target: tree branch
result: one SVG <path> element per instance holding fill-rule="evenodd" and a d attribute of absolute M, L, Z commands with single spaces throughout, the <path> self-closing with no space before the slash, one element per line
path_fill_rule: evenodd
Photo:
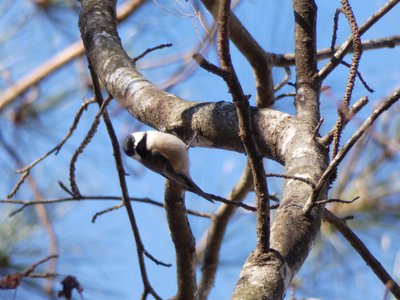
<path fill-rule="evenodd" d="M 343 58 L 349 51 L 353 46 L 353 37 L 349 36 L 345 42 L 341 45 L 334 55 L 326 65 L 318 72 L 318 76 L 321 80 L 321 81 L 325 79 L 337 66 Z M 363 25 L 359 27 L 359 35 L 361 36 L 369 29 L 388 12 L 396 5 L 400 2 L 400 0 L 390 0 L 383 6 L 366 21 Z"/>
<path fill-rule="evenodd" d="M 338 118 L 335 129 L 333 137 L 332 156 L 334 158 L 338 151 L 341 136 L 344 126 L 344 121 L 347 117 L 349 109 L 349 105 L 354 87 L 355 80 L 357 75 L 359 62 L 361 58 L 362 51 L 361 47 L 361 43 L 359 31 L 355 17 L 351 7 L 348 0 L 341 0 L 342 6 L 343 11 L 347 19 L 352 33 L 353 41 L 353 46 L 354 52 L 352 62 L 350 68 L 347 84 L 343 100 L 339 109 L 338 110 Z"/>
<path fill-rule="evenodd" d="M 320 117 L 319 105 L 320 85 L 319 77 L 315 76 L 317 74 L 316 43 L 316 29 L 317 7 L 314 1 L 293 0 L 293 6 L 295 21 L 295 53 L 296 77 L 296 94 L 295 101 L 296 111 L 299 117 L 305 119 L 314 127 L 318 124 Z"/>
<path fill-rule="evenodd" d="M 325 208 L 324 213 L 324 219 L 333 225 L 347 240 L 351 245 L 358 253 L 366 263 L 372 270 L 385 286 L 398 299 L 400 299 L 400 287 L 389 274 L 380 263 L 373 255 L 366 246 L 351 229 L 347 226 L 345 221 L 341 219 Z"/>
<path fill-rule="evenodd" d="M 269 250 L 270 238 L 270 220 L 268 190 L 263 163 L 254 135 L 252 127 L 252 123 L 248 99 L 244 94 L 241 86 L 233 66 L 230 55 L 229 36 L 230 0 L 221 0 L 219 5 L 218 28 L 218 52 L 222 69 L 227 74 L 224 78 L 235 103 L 239 125 L 239 135 L 245 149 L 251 169 L 253 177 L 253 182 L 257 200 L 257 244 L 256 251 L 260 254 L 265 253 Z"/>
<path fill-rule="evenodd" d="M 311 196 L 307 201 L 306 205 L 304 206 L 303 210 L 306 214 L 310 213 L 313 206 L 313 202 L 318 198 L 321 191 L 325 187 L 330 184 L 333 174 L 338 166 L 342 161 L 354 145 L 364 134 L 373 124 L 380 115 L 389 108 L 400 99 L 400 88 L 382 102 L 352 136 L 338 153 L 333 159 L 327 168 L 322 175 L 317 184 Z"/>
<path fill-rule="evenodd" d="M 195 259 L 195 241 L 187 218 L 184 200 L 184 192 L 181 186 L 176 183 L 166 179 L 165 190 L 165 208 L 172 239 L 175 246 L 176 255 L 177 275 L 178 292 L 176 296 L 176 299 L 188 300 L 195 299 L 197 290 L 196 282 Z"/>
<path fill-rule="evenodd" d="M 229 19 L 230 37 L 242 54 L 246 57 L 253 69 L 255 80 L 257 93 L 256 100 L 257 107 L 261 108 L 270 107 L 274 104 L 274 89 L 272 73 L 272 57 L 269 53 L 265 52 L 262 48 L 246 29 L 236 16 L 232 12 Z M 219 1 L 209 0 L 202 0 L 202 2 L 214 17 L 216 21 L 218 18 L 218 5 Z"/>
<path fill-rule="evenodd" d="M 116 135 L 108 113 L 106 109 L 107 101 L 103 101 L 103 98 L 98 77 L 91 64 L 91 59 L 88 55 L 89 63 L 89 68 L 92 79 L 95 97 L 101 112 L 102 108 L 104 111 L 98 115 L 102 115 L 112 145 L 113 153 L 122 195 L 122 200 L 127 211 L 127 213 L 136 244 L 138 259 L 144 288 L 143 297 L 148 294 L 150 294 L 156 299 L 161 299 L 152 287 L 149 281 L 146 269 L 143 255 L 145 250 L 139 231 L 129 197 L 128 190 L 125 178 L 125 172 L 122 161 L 118 139 Z M 109 95 L 107 100 L 112 98 Z"/>
<path fill-rule="evenodd" d="M 400 35 L 396 35 L 388 37 L 374 39 L 370 40 L 366 40 L 361 43 L 361 47 L 362 51 L 372 50 L 384 48 L 393 48 L 400 45 Z M 273 62 L 274 66 L 282 67 L 286 67 L 291 66 L 295 64 L 295 53 L 289 53 L 287 54 L 273 54 Z M 332 48 L 325 48 L 317 51 L 317 61 L 321 60 L 328 59 L 332 57 Z M 354 50 L 353 46 L 351 46 L 345 55 L 353 52 Z M 333 52 L 336 52 L 342 47 L 340 46 L 335 47 Z"/>

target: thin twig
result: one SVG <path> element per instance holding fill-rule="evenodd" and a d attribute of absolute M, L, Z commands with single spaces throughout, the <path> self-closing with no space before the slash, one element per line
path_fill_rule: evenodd
<path fill-rule="evenodd" d="M 316 201 L 312 204 L 315 206 L 320 205 L 324 205 L 330 203 L 337 203 L 350 204 L 354 202 L 360 198 L 359 195 L 351 200 L 333 199 L 334 198 L 323 200 Z"/>
<path fill-rule="evenodd" d="M 119 143 L 114 129 L 106 108 L 108 99 L 108 102 L 110 97 L 103 101 L 99 80 L 90 62 L 90 57 L 89 59 L 89 68 L 92 79 L 95 97 L 100 108 L 99 115 L 102 115 L 112 145 L 113 153 L 122 195 L 122 200 L 125 206 L 134 236 L 136 244 L 137 253 L 141 275 L 144 288 L 144 293 L 150 293 L 156 300 L 161 300 L 161 298 L 154 290 L 149 281 L 144 259 L 144 247 L 136 221 L 129 197 L 128 189 L 125 178 L 126 173 L 123 166 Z"/>
<path fill-rule="evenodd" d="M 20 187 L 24 182 L 25 180 L 29 175 L 29 170 L 28 170 L 23 173 L 18 181 L 12 190 L 7 196 L 8 199 L 12 198 L 16 194 Z"/>
<path fill-rule="evenodd" d="M 296 95 L 296 93 L 292 92 L 288 92 L 286 93 L 280 94 L 276 96 L 274 100 L 276 101 L 286 97 L 295 97 Z"/>
<path fill-rule="evenodd" d="M 400 44 L 400 35 L 395 35 L 391 36 L 368 40 L 364 40 L 361 45 L 363 51 L 380 49 L 383 48 L 394 48 Z M 284 67 L 287 66 L 291 66 L 295 64 L 295 53 L 288 53 L 286 54 L 271 54 L 273 57 L 273 62 L 274 66 Z M 332 51 L 331 47 L 325 48 L 317 51 L 317 56 L 316 58 L 318 61 L 326 59 L 332 59 L 332 52 L 334 53 L 338 52 L 341 46 L 334 47 L 334 51 Z M 353 52 L 352 46 L 350 46 L 346 53 L 345 53 L 341 59 L 347 54 Z M 338 60 L 337 64 L 341 63 Z M 360 30 L 363 29 L 361 25 Z"/>
<path fill-rule="evenodd" d="M 106 99 L 101 105 L 99 111 L 98 111 L 88 132 L 78 148 L 74 153 L 72 157 L 70 162 L 69 173 L 69 179 L 72 193 L 75 195 L 80 195 L 80 192 L 76 182 L 75 173 L 76 167 L 76 163 L 80 154 L 82 153 L 88 144 L 89 144 L 96 133 L 101 117 L 106 110 L 105 110 L 107 106 L 112 99 L 113 98 L 109 95 Z"/>
<path fill-rule="evenodd" d="M 343 11 L 349 24 L 352 33 L 353 41 L 352 39 L 354 52 L 350 69 L 346 88 L 343 100 L 338 110 L 338 119 L 336 123 L 336 128 L 333 136 L 332 157 L 334 158 L 337 154 L 339 147 L 341 135 L 344 127 L 344 120 L 347 113 L 349 109 L 349 105 L 354 87 L 354 85 L 357 74 L 358 67 L 362 52 L 361 45 L 360 35 L 356 20 L 353 12 L 348 0 L 341 0 L 342 6 Z"/>
<path fill-rule="evenodd" d="M 223 78 L 226 76 L 227 76 L 227 72 L 215 65 L 206 60 L 201 54 L 197 53 L 193 55 L 193 58 L 199 65 L 201 67 L 207 71 L 216 75 Z"/>
<path fill-rule="evenodd" d="M 222 197 L 212 194 L 206 193 L 209 197 L 216 201 L 221 202 L 228 205 L 232 205 L 238 207 L 240 207 L 244 209 L 249 211 L 256 212 L 257 210 L 257 208 L 250 205 L 245 204 L 239 201 L 235 201 L 226 199 Z"/>
<path fill-rule="evenodd" d="M 331 43 L 331 47 L 330 48 L 333 55 L 335 51 L 336 40 L 337 38 L 338 22 L 340 13 L 344 13 L 344 9 L 340 8 L 336 10 L 334 18 L 334 25 Z M 369 86 L 363 78 L 360 72 L 357 69 L 356 73 L 357 77 L 358 77 L 365 88 L 371 93 L 375 92 L 374 91 L 373 89 L 369 87 Z M 348 63 L 343 60 L 341 60 L 341 64 L 345 66 L 350 68 L 351 66 L 352 65 Z M 363 51 L 363 43 L 361 43 L 361 48 Z M 353 50 L 354 52 L 354 47 Z"/>
<path fill-rule="evenodd" d="M 160 265 L 166 267 L 170 267 L 173 265 L 170 263 L 165 263 L 157 259 L 152 255 L 145 249 L 144 248 L 144 253 L 146 256 L 147 257 L 151 260 L 158 265 Z"/>
<path fill-rule="evenodd" d="M 73 197 L 74 197 L 76 196 L 72 193 L 73 192 L 69 190 L 62 181 L 58 181 L 58 183 L 61 189 L 63 190 L 68 194 Z"/>
<path fill-rule="evenodd" d="M 103 196 L 99 195 L 89 196 L 82 196 L 78 197 L 71 195 L 73 197 L 60 198 L 41 200 L 34 201 L 26 200 L 4 200 L 0 199 L 0 203 L 9 204 L 18 204 L 22 206 L 15 210 L 9 214 L 10 217 L 20 212 L 24 209 L 30 206 L 41 204 L 46 204 L 44 205 L 63 203 L 63 202 L 82 201 L 100 200 L 109 201 L 121 201 L 122 197 L 120 196 Z M 129 201 L 133 202 L 142 203 L 153 205 L 160 207 L 165 207 L 162 203 L 156 201 L 148 198 L 134 198 L 130 197 Z M 190 215 L 210 219 L 213 215 L 209 213 L 201 212 L 196 211 L 188 209 L 187 212 Z"/>
<path fill-rule="evenodd" d="M 100 211 L 96 213 L 95 214 L 92 218 L 92 223 L 95 223 L 98 217 L 104 214 L 111 212 L 115 210 L 117 210 L 122 207 L 124 207 L 124 205 L 122 202 L 116 205 Z"/>
<path fill-rule="evenodd" d="M 356 73 L 356 75 L 362 84 L 368 92 L 373 93 L 376 91 L 370 87 L 364 79 L 361 73 L 357 70 Z M 351 64 L 348 63 L 343 60 L 342 59 L 341 64 L 349 68 L 351 67 Z"/>
<path fill-rule="evenodd" d="M 347 39 L 339 48 L 334 55 L 330 60 L 318 73 L 319 78 L 322 80 L 326 78 L 336 67 L 353 46 L 353 38 L 351 34 Z M 361 26 L 360 26 L 358 31 L 360 36 L 361 36 L 379 20 L 394 7 L 400 2 L 400 0 L 390 0 L 375 13 Z"/>
<path fill-rule="evenodd" d="M 323 123 L 324 119 L 325 118 L 321 117 L 320 120 L 317 125 L 314 129 L 310 142 L 313 140 L 315 141 L 316 140 L 318 135 L 319 135 L 319 130 Z"/>
<path fill-rule="evenodd" d="M 53 273 L 41 274 L 32 274 L 37 267 L 42 264 L 52 259 L 54 259 L 58 258 L 58 255 L 51 255 L 47 257 L 38 261 L 27 268 L 20 272 L 16 272 L 5 276 L 2 278 L 0 278 L 0 289 L 14 289 L 18 287 L 20 282 L 22 278 L 26 277 L 37 278 L 48 278 L 57 276 L 58 274 Z"/>
<path fill-rule="evenodd" d="M 233 98 L 236 108 L 239 126 L 239 136 L 241 140 L 248 158 L 252 173 L 254 182 L 254 188 L 256 196 L 257 216 L 257 248 L 258 253 L 265 253 L 269 250 L 270 234 L 270 219 L 268 191 L 262 157 L 260 154 L 252 129 L 252 124 L 248 99 L 244 94 L 242 88 L 238 79 L 231 60 L 229 43 L 230 5 L 230 0 L 221 0 L 219 3 L 218 26 L 218 53 L 222 69 L 228 74 L 224 79 Z"/>
<path fill-rule="evenodd" d="M 338 24 L 340 13 L 344 12 L 342 8 L 337 8 L 334 15 L 333 29 L 332 33 L 331 44 L 330 48 L 332 53 L 336 52 L 335 51 L 335 47 L 337 38 Z"/>
<path fill-rule="evenodd" d="M 291 78 L 291 71 L 290 67 L 287 66 L 283 69 L 285 69 L 286 74 L 283 80 L 278 84 L 274 87 L 274 92 L 276 92 L 280 90 Z"/>
<path fill-rule="evenodd" d="M 12 190 L 6 198 L 12 198 L 17 192 L 22 184 L 29 174 L 31 169 L 37 165 L 40 162 L 55 152 L 57 154 L 76 129 L 80 119 L 83 111 L 87 109 L 88 105 L 96 101 L 92 99 L 84 102 L 76 114 L 73 122 L 68 132 L 59 144 L 49 151 L 38 158 L 30 164 L 23 168 L 16 171 L 18 173 L 22 174 L 20 178 Z"/>
<path fill-rule="evenodd" d="M 345 221 L 341 219 L 325 208 L 324 213 L 324 219 L 333 225 L 348 241 L 351 245 L 358 253 L 361 257 L 372 270 L 385 286 L 397 299 L 400 299 L 400 287 L 380 263 L 369 250 L 367 247 L 358 237 L 347 225 Z"/>
<path fill-rule="evenodd" d="M 266 177 L 273 177 L 289 179 L 296 180 L 303 182 L 309 185 L 313 188 L 315 188 L 315 185 L 310 179 L 302 177 L 289 175 L 281 174 L 270 173 L 266 173 Z"/>
<path fill-rule="evenodd" d="M 22 173 L 27 171 L 31 169 L 44 159 L 46 158 L 50 155 L 55 152 L 56 156 L 66 142 L 72 135 L 77 127 L 78 124 L 83 113 L 87 109 L 90 104 L 95 103 L 95 99 L 91 99 L 87 100 L 81 105 L 79 109 L 75 115 L 73 122 L 70 128 L 65 136 L 58 145 L 57 145 L 52 149 L 47 152 L 27 166 L 23 168 L 16 171 L 18 173 Z"/>
<path fill-rule="evenodd" d="M 350 109 L 347 114 L 344 115 L 343 126 L 343 130 L 349 122 L 366 104 L 368 104 L 368 96 L 364 96 L 357 100 Z M 321 140 L 322 145 L 326 145 L 330 144 L 333 138 L 334 133 L 336 129 L 336 125 L 335 125 L 326 136 L 324 136 Z"/>
<path fill-rule="evenodd" d="M 139 60 L 148 54 L 156 50 L 162 49 L 167 47 L 171 47 L 174 45 L 171 43 L 167 43 L 169 44 L 163 44 L 150 48 L 147 49 L 141 54 L 132 59 L 132 63 L 134 64 Z"/>
<path fill-rule="evenodd" d="M 330 164 L 322 175 L 317 184 L 316 187 L 304 207 L 303 210 L 306 214 L 310 213 L 313 206 L 312 204 L 318 197 L 322 189 L 326 184 L 330 184 L 332 175 L 335 171 L 338 166 L 344 158 L 354 145 L 374 123 L 381 114 L 388 109 L 395 103 L 399 100 L 400 96 L 400 88 L 391 95 L 380 104 L 367 119 L 352 136 L 333 159 Z"/>

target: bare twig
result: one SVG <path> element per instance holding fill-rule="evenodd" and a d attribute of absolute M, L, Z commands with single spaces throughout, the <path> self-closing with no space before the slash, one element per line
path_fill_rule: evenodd
<path fill-rule="evenodd" d="M 367 104 L 368 104 L 368 98 L 365 96 L 363 96 L 353 104 L 347 114 L 342 114 L 344 115 L 343 124 L 343 130 L 345 127 L 354 116 Z M 336 129 L 336 124 L 330 131 L 327 135 L 322 138 L 321 141 L 323 145 L 327 145 L 330 144 L 333 138 L 334 133 Z"/>
<path fill-rule="evenodd" d="M 105 111 L 107 106 L 112 99 L 109 95 L 106 100 L 102 104 L 94 119 L 90 129 L 89 130 L 84 139 L 78 148 L 74 153 L 72 157 L 70 162 L 69 175 L 71 190 L 74 195 L 80 195 L 80 192 L 76 182 L 75 173 L 76 167 L 76 163 L 80 154 L 83 152 L 86 147 L 91 141 L 97 131 L 98 126 L 100 122 L 100 119 Z"/>
<path fill-rule="evenodd" d="M 127 211 L 127 212 L 135 240 L 136 244 L 137 253 L 142 280 L 144 287 L 143 295 L 151 294 L 157 300 L 161 298 L 154 290 L 149 281 L 143 255 L 144 255 L 144 247 L 136 221 L 129 197 L 125 176 L 125 172 L 122 161 L 118 139 L 115 132 L 106 108 L 107 104 L 107 100 L 110 101 L 110 97 L 103 101 L 101 90 L 98 77 L 90 63 L 90 57 L 89 60 L 89 68 L 93 83 L 95 97 L 100 109 L 98 115 L 103 117 L 112 146 L 115 163 L 117 171 L 122 194 L 122 200 Z"/>
<path fill-rule="evenodd" d="M 94 99 L 91 99 L 84 102 L 76 114 L 73 122 L 68 132 L 59 144 L 49 151 L 38 158 L 30 164 L 23 168 L 16 171 L 18 173 L 22 173 L 21 177 L 13 189 L 7 197 L 8 198 L 12 198 L 16 193 L 26 178 L 29 174 L 31 169 L 37 165 L 40 162 L 49 156 L 53 153 L 58 154 L 58 153 L 65 143 L 70 137 L 73 133 L 77 126 L 84 110 L 92 103 L 94 103 Z"/>
<path fill-rule="evenodd" d="M 243 208 L 244 209 L 249 211 L 256 212 L 257 210 L 257 208 L 250 205 L 245 204 L 239 201 L 235 201 L 226 199 L 222 197 L 212 194 L 207 193 L 208 196 L 214 200 L 225 204 Z"/>
<path fill-rule="evenodd" d="M 368 40 L 363 41 L 361 45 L 363 51 L 379 49 L 384 48 L 393 48 L 400 45 L 400 35 L 396 35 L 392 36 L 387 37 Z M 273 54 L 273 60 L 274 66 L 284 67 L 286 66 L 290 66 L 295 64 L 295 53 L 288 53 L 286 54 Z M 337 53 L 342 46 L 338 46 L 334 48 L 333 52 L 331 48 L 325 48 L 317 51 L 317 60 L 321 60 L 328 59 L 332 57 L 332 52 Z M 351 45 L 345 54 L 344 54 L 342 58 L 347 54 L 353 52 L 353 48 Z"/>
<path fill-rule="evenodd" d="M 37 267 L 42 264 L 52 259 L 58 258 L 58 255 L 51 255 L 47 257 L 38 261 L 27 268 L 21 272 L 17 272 L 7 275 L 0 279 L 0 289 L 14 289 L 18 287 L 20 282 L 22 278 L 26 277 L 37 278 L 48 278 L 53 277 L 59 275 L 57 274 L 52 273 L 44 274 L 32 274 Z"/>
<path fill-rule="evenodd" d="M 338 151 L 341 136 L 344 126 L 344 119 L 345 119 L 349 109 L 349 105 L 354 87 L 355 80 L 357 75 L 358 67 L 362 52 L 361 45 L 360 35 L 356 20 L 353 12 L 348 0 L 341 0 L 342 6 L 343 11 L 350 26 L 352 34 L 353 40 L 353 46 L 354 52 L 352 62 L 350 68 L 349 75 L 346 88 L 344 97 L 342 101 L 341 106 L 338 110 L 338 119 L 336 124 L 336 128 L 334 132 L 333 138 L 332 157 L 335 157 Z"/>
<path fill-rule="evenodd" d="M 334 15 L 333 30 L 332 35 L 331 44 L 330 48 L 332 53 L 336 52 L 335 51 L 335 47 L 337 38 L 338 24 L 340 13 L 344 12 L 342 8 L 337 8 Z"/>
<path fill-rule="evenodd" d="M 0 203 L 9 204 L 18 204 L 22 206 L 15 210 L 9 214 L 10 217 L 20 212 L 27 207 L 42 204 L 48 205 L 52 204 L 56 204 L 65 202 L 80 201 L 102 200 L 109 201 L 121 201 L 122 197 L 118 196 L 103 196 L 99 195 L 87 196 L 82 196 L 78 197 L 71 195 L 72 197 L 41 200 L 32 201 L 28 200 L 4 200 L 0 199 Z M 162 203 L 156 201 L 148 198 L 134 198 L 130 197 L 128 201 L 142 203 L 153 205 L 159 207 L 165 207 Z M 200 212 L 188 209 L 187 213 L 194 216 L 211 219 L 213 214 L 208 213 Z"/>
<path fill-rule="evenodd" d="M 132 63 L 134 64 L 139 60 L 148 54 L 154 51 L 165 48 L 170 47 L 172 47 L 172 44 L 170 43 L 166 44 L 163 44 L 150 48 L 147 49 L 141 54 L 132 59 Z"/>
<path fill-rule="evenodd" d="M 321 80 L 325 79 L 336 67 L 353 46 L 353 38 L 351 34 L 347 39 L 339 48 L 329 62 L 318 72 L 318 76 L 319 76 Z M 360 26 L 358 31 L 360 36 L 361 36 L 388 12 L 396 5 L 400 2 L 400 0 L 390 0 L 375 13 L 361 26 Z"/>
<path fill-rule="evenodd" d="M 322 117 L 321 116 L 320 120 L 317 125 L 314 129 L 310 142 L 312 140 L 316 140 L 318 135 L 319 135 L 319 130 L 322 124 L 323 124 L 324 118 Z"/>
<path fill-rule="evenodd" d="M 356 73 L 356 75 L 362 84 L 368 92 L 373 93 L 375 92 L 374 89 L 371 88 L 364 79 L 361 73 L 357 70 Z M 343 60 L 342 59 L 341 64 L 349 68 L 351 67 L 351 64 L 348 63 Z"/>
<path fill-rule="evenodd" d="M 334 198 L 324 200 L 316 201 L 312 204 L 315 206 L 320 205 L 324 205 L 330 203 L 337 203 L 350 204 L 354 202 L 360 198 L 359 195 L 351 200 L 333 199 Z"/>
<path fill-rule="evenodd" d="M 143 249 L 143 251 L 146 256 L 147 257 L 155 263 L 155 264 L 160 265 L 166 267 L 170 267 L 173 265 L 169 263 L 165 263 L 157 259 L 152 255 L 145 249 Z"/>
<path fill-rule="evenodd" d="M 9 199 L 15 196 L 15 195 L 19 189 L 22 184 L 23 184 L 25 180 L 29 175 L 29 169 L 22 174 L 20 178 L 16 184 L 13 188 L 11 192 L 7 195 L 8 200 Z"/>
<path fill-rule="evenodd" d="M 312 208 L 312 204 L 318 197 L 323 187 L 331 182 L 331 176 L 335 171 L 337 167 L 341 162 L 354 145 L 364 134 L 373 124 L 380 115 L 398 101 L 400 97 L 400 88 L 382 102 L 359 128 L 347 142 L 333 159 L 330 164 L 322 175 L 317 184 L 310 198 L 308 199 L 306 204 L 303 209 L 304 213 L 309 213 Z"/>
<path fill-rule="evenodd" d="M 100 211 L 96 213 L 95 214 L 92 218 L 92 223 L 95 223 L 98 217 L 104 214 L 111 212 L 115 210 L 117 210 L 124 206 L 123 202 L 120 203 L 116 205 Z"/>
<path fill-rule="evenodd" d="M 351 245 L 358 253 L 366 263 L 372 270 L 385 286 L 397 299 L 400 299 L 400 287 L 384 268 L 381 264 L 373 255 L 366 246 L 351 229 L 347 226 L 345 221 L 341 219 L 325 208 L 324 213 L 324 219 L 333 225 L 348 241 Z"/>
<path fill-rule="evenodd" d="M 252 129 L 252 123 L 249 111 L 249 105 L 247 97 L 245 96 L 232 64 L 230 55 L 229 38 L 230 0 L 221 0 L 219 4 L 218 29 L 218 52 L 222 68 L 228 75 L 224 77 L 235 104 L 238 117 L 239 127 L 239 136 L 246 152 L 253 176 L 257 205 L 257 248 L 258 253 L 265 253 L 269 250 L 270 225 L 269 202 L 268 191 L 263 163 Z"/>
<path fill-rule="evenodd" d="M 275 97 L 275 101 L 279 100 L 286 97 L 295 97 L 296 95 L 296 93 L 294 92 L 290 92 L 286 93 L 280 94 Z"/>
<path fill-rule="evenodd" d="M 288 179 L 297 180 L 305 183 L 309 185 L 313 188 L 315 188 L 315 185 L 310 179 L 302 177 L 296 176 L 287 175 L 283 174 L 268 173 L 267 172 L 266 177 L 274 177 Z"/>
<path fill-rule="evenodd" d="M 290 67 L 287 66 L 283 69 L 285 69 L 286 74 L 283 80 L 278 84 L 274 87 L 274 92 L 276 92 L 280 90 L 291 78 L 291 71 Z"/>
<path fill-rule="evenodd" d="M 330 48 L 333 55 L 335 51 L 335 46 L 337 37 L 338 23 L 340 13 L 345 13 L 343 9 L 341 8 L 340 8 L 336 10 L 334 18 L 334 25 L 331 43 L 331 47 Z M 356 75 L 367 90 L 371 93 L 375 92 L 374 91 L 373 89 L 369 87 L 369 86 L 363 78 L 361 74 L 357 69 L 356 71 Z M 350 68 L 351 66 L 352 65 L 348 63 L 343 60 L 341 60 L 341 64 L 345 66 Z M 363 46 L 362 42 L 360 46 L 363 51 Z M 353 52 L 355 50 L 354 46 L 353 48 Z"/>
<path fill-rule="evenodd" d="M 59 179 L 58 184 L 62 190 L 63 190 L 68 194 L 73 197 L 74 197 L 76 196 L 72 193 L 73 192 L 69 190 L 62 181 L 60 181 Z"/>
<path fill-rule="evenodd" d="M 204 58 L 201 54 L 197 53 L 193 55 L 193 58 L 199 65 L 201 67 L 209 72 L 214 74 L 220 77 L 224 78 L 227 74 L 224 70 L 217 66 L 211 63 Z"/>

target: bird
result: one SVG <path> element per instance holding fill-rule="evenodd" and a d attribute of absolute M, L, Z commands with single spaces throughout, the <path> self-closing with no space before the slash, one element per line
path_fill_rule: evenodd
<path fill-rule="evenodd" d="M 141 131 L 132 133 L 126 137 L 123 143 L 123 149 L 126 155 L 136 160 L 149 169 L 181 185 L 186 190 L 194 193 L 202 197 L 211 202 L 214 202 L 210 195 L 204 192 L 191 178 L 189 170 L 189 158 L 186 144 L 179 138 L 171 134 L 158 131 Z"/>

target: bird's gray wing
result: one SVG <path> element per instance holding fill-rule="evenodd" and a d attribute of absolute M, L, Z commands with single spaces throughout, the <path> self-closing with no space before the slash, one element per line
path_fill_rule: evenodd
<path fill-rule="evenodd" d="M 214 202 L 213 200 L 194 183 L 192 179 L 184 174 L 180 174 L 175 171 L 167 159 L 159 152 L 154 150 L 150 152 L 147 152 L 145 160 L 141 161 L 143 165 L 152 170 L 177 183 L 184 187 L 185 189 L 198 195 L 204 198 L 209 201 Z"/>

